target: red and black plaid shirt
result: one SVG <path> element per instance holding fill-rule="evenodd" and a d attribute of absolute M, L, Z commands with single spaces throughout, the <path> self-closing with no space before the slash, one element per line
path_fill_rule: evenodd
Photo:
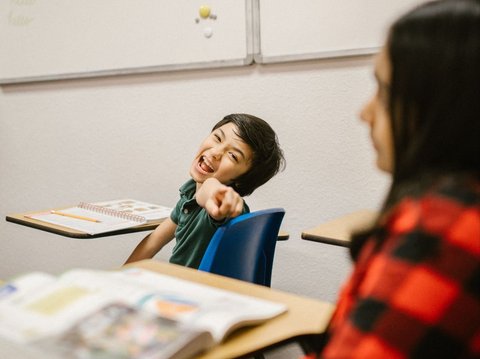
<path fill-rule="evenodd" d="M 361 250 L 354 271 L 342 291 L 329 330 L 329 339 L 320 356 L 324 358 L 386 358 L 390 359 L 411 358 L 480 358 L 480 183 L 476 180 L 461 184 L 448 182 L 417 197 L 405 197 L 382 221 L 382 241 L 374 236 L 367 241 Z"/>

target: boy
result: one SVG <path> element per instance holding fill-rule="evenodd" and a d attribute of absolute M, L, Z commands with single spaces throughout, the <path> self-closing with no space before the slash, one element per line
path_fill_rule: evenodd
<path fill-rule="evenodd" d="M 211 238 L 218 227 L 231 218 L 250 211 L 242 197 L 250 194 L 258 187 L 265 183 L 284 167 L 285 161 L 275 132 L 264 120 L 248 114 L 232 114 L 225 117 L 214 126 L 210 134 L 202 143 L 190 167 L 190 179 L 180 189 L 180 197 L 170 217 L 160 224 L 154 231 L 141 241 L 126 261 L 128 263 L 153 257 L 158 251 L 175 237 L 176 242 L 169 262 L 194 268 L 198 268 Z"/>

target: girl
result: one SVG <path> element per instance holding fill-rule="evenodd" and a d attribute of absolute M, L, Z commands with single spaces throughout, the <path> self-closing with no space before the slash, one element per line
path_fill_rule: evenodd
<path fill-rule="evenodd" d="M 367 233 L 357 234 L 352 241 L 351 252 L 355 265 L 352 275 L 344 286 L 326 336 L 324 350 L 310 357 L 336 358 L 480 358 L 480 74 L 480 0 L 446 0 L 427 3 L 404 15 L 392 25 L 385 47 L 376 58 L 375 71 L 377 91 L 361 112 L 361 118 L 370 127 L 373 145 L 377 154 L 377 167 L 392 174 L 392 184 L 377 222 Z"/>

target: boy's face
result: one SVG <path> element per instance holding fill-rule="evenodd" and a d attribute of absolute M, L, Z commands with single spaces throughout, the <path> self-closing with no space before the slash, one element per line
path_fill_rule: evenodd
<path fill-rule="evenodd" d="M 192 163 L 190 170 L 191 177 L 199 184 L 203 183 L 207 179 L 213 177 L 222 183 L 227 185 L 250 169 L 253 154 L 251 148 L 239 137 L 235 133 L 237 127 L 232 123 L 227 123 L 213 131 L 202 143 Z"/>

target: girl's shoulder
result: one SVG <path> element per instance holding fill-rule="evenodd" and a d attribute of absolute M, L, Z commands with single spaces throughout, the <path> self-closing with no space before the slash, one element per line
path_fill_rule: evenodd
<path fill-rule="evenodd" d="M 435 239 L 449 246 L 459 246 L 480 256 L 480 216 L 480 187 L 478 179 L 463 177 L 450 177 L 440 179 L 420 194 L 404 197 L 395 205 L 387 216 L 383 218 L 385 227 L 390 235 L 405 237 Z"/>

